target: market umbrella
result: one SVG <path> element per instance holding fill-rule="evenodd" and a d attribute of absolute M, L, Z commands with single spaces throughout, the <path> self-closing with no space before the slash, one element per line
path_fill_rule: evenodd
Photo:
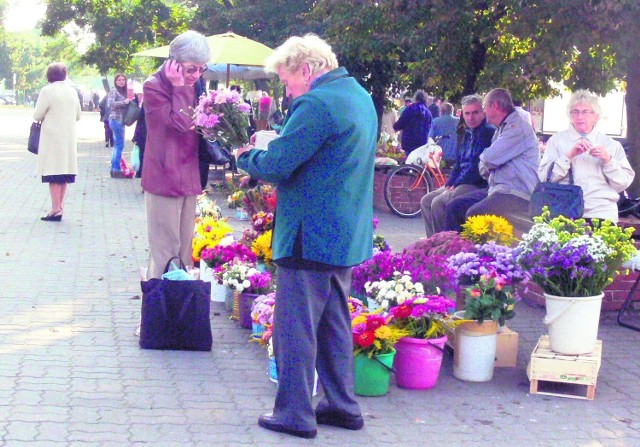
<path fill-rule="evenodd" d="M 253 40 L 236 34 L 231 32 L 214 35 L 206 37 L 211 51 L 210 64 L 226 64 L 226 84 L 229 85 L 229 81 L 232 77 L 231 65 L 254 66 L 264 66 L 265 59 L 272 54 L 273 50 L 262 43 Z M 141 56 L 167 58 L 169 53 L 169 45 L 146 50 L 134 53 L 134 56 Z"/>
<path fill-rule="evenodd" d="M 267 72 L 261 67 L 249 66 L 230 64 L 208 64 L 208 69 L 203 76 L 207 80 L 225 81 L 228 75 L 230 79 L 243 80 L 248 80 L 269 79 L 275 77 L 275 74 Z"/>

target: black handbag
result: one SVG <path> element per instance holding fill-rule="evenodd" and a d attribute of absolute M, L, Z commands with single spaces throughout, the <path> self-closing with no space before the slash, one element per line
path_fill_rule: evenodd
<path fill-rule="evenodd" d="M 230 150 L 216 141 L 205 140 L 206 152 L 208 156 L 208 160 L 202 160 L 208 162 L 209 164 L 220 165 L 224 165 L 230 163 L 232 160 L 233 156 Z"/>
<path fill-rule="evenodd" d="M 139 344 L 142 349 L 210 351 L 212 347 L 212 336 L 210 318 L 210 283 L 199 280 L 173 280 L 153 278 L 147 281 L 142 281 L 141 286 L 143 294 L 142 299 L 140 336 Z M 174 258 L 166 264 L 165 272 L 169 271 L 171 261 L 178 258 Z M 185 265 L 180 262 L 182 269 Z"/>
<path fill-rule="evenodd" d="M 541 182 L 537 184 L 530 199 L 529 211 L 532 216 L 537 216 L 541 214 L 544 206 L 549 208 L 551 218 L 561 215 L 571 219 L 577 219 L 583 216 L 584 210 L 584 205 L 583 192 L 581 187 L 574 184 L 572 167 L 569 168 L 569 184 L 564 184 L 554 183 L 550 181 L 551 175 L 555 162 L 552 162 L 548 170 L 546 182 Z"/>
<path fill-rule="evenodd" d="M 138 104 L 134 101 L 130 101 L 126 110 L 123 116 L 123 122 L 126 126 L 130 126 L 134 124 L 137 120 L 140 114 L 140 108 Z"/>
<path fill-rule="evenodd" d="M 28 151 L 34 154 L 38 154 L 39 148 L 39 144 L 41 129 L 41 122 L 33 122 L 31 125 L 29 137 L 28 142 Z"/>

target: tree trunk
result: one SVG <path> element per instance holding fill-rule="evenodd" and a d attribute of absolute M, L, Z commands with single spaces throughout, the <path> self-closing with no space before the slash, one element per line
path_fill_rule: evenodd
<path fill-rule="evenodd" d="M 477 92 L 476 85 L 479 73 L 485 68 L 487 49 L 485 44 L 480 42 L 478 38 L 474 36 L 472 43 L 472 51 L 470 63 L 470 70 L 465 79 L 462 95 L 464 96 L 473 94 Z"/>
<path fill-rule="evenodd" d="M 634 65 L 630 63 L 627 72 L 627 89 L 625 98 L 627 111 L 627 139 L 628 149 L 627 156 L 632 167 L 636 174 L 633 182 L 629 189 L 629 194 L 633 197 L 640 197 L 640 70 Z M 634 60 L 632 57 L 627 60 Z"/>

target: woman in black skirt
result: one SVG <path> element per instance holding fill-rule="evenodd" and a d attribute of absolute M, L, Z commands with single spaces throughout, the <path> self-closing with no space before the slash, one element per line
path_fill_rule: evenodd
<path fill-rule="evenodd" d="M 77 122 L 81 116 L 81 109 L 76 91 L 66 82 L 67 68 L 63 63 L 53 63 L 48 66 L 46 75 L 49 84 L 42 88 L 38 97 L 33 116 L 34 120 L 42 122 L 37 165 L 37 173 L 42 176 L 42 183 L 48 183 L 51 197 L 51 211 L 40 220 L 47 221 L 62 221 L 64 199 L 68 183 L 73 183 L 78 172 L 77 159 Z"/>

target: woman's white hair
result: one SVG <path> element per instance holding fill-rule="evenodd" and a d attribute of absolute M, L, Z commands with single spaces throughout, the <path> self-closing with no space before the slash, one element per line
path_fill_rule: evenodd
<path fill-rule="evenodd" d="M 293 36 L 289 38 L 272 53 L 265 61 L 265 71 L 276 73 L 278 69 L 282 68 L 291 74 L 303 64 L 309 64 L 311 74 L 316 73 L 328 68 L 330 70 L 338 68 L 338 64 L 337 59 L 331 48 L 331 46 L 315 34 L 307 34 L 303 37 Z"/>
<path fill-rule="evenodd" d="M 209 61 L 210 55 L 210 50 L 205 36 L 195 31 L 189 30 L 175 37 L 170 44 L 169 53 L 171 57 L 179 62 L 192 62 L 198 64 L 205 64 Z"/>
<path fill-rule="evenodd" d="M 601 108 L 599 104 L 599 100 L 597 96 L 590 92 L 586 90 L 578 90 L 574 92 L 569 101 L 567 108 L 567 113 L 570 117 L 570 112 L 574 109 L 576 105 L 581 103 L 590 105 L 594 113 L 599 117 L 601 114 Z"/>

